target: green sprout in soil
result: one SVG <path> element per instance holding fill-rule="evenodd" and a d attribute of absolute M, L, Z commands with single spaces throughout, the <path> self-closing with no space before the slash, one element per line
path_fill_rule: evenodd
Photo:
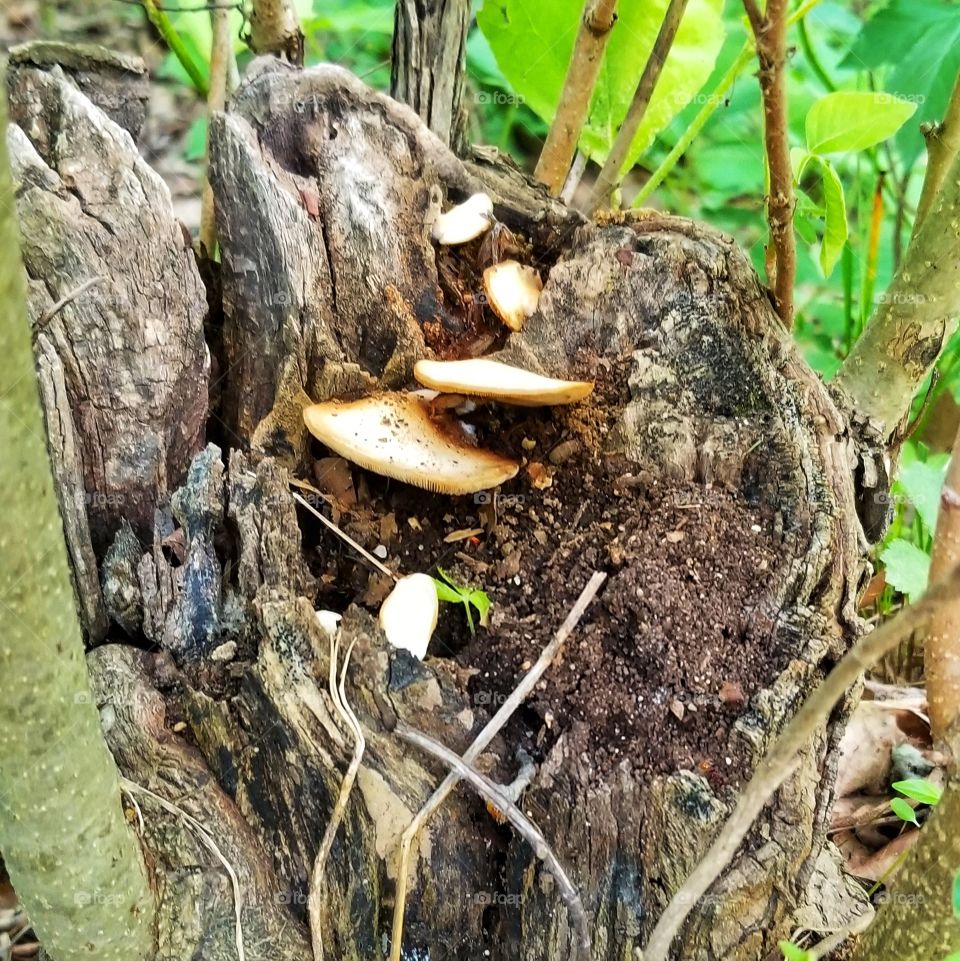
<path fill-rule="evenodd" d="M 476 634 L 473 616 L 472 608 L 476 608 L 480 625 L 485 627 L 488 623 L 491 604 L 489 596 L 482 590 L 465 587 L 458 584 L 442 569 L 438 568 L 438 572 L 442 580 L 434 577 L 438 598 L 442 602 L 463 604 L 471 636 Z"/>

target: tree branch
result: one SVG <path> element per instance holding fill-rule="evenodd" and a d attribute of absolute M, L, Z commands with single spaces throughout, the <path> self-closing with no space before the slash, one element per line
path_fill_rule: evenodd
<path fill-rule="evenodd" d="M 770 797 L 794 770 L 796 757 L 847 690 L 855 683 L 859 675 L 875 665 L 887 653 L 928 622 L 960 589 L 960 569 L 955 569 L 947 579 L 933 586 L 920 601 L 902 610 L 897 616 L 858 641 L 810 696 L 786 726 L 774 745 L 758 766 L 721 832 L 696 868 L 677 892 L 658 921 L 643 955 L 644 961 L 666 961 L 672 940 L 689 913 L 729 863 L 760 812 Z"/>
<path fill-rule="evenodd" d="M 304 37 L 300 27 L 294 0 L 254 0 L 250 21 L 250 47 L 256 54 L 272 54 L 279 57 L 283 57 L 295 65 L 302 66 L 304 53 Z"/>
<path fill-rule="evenodd" d="M 854 408 L 877 423 L 889 437 L 909 409 L 914 396 L 956 328 L 960 311 L 960 234 L 955 225 L 960 212 L 960 153 L 957 153 L 929 212 L 911 241 L 899 267 L 874 316 L 840 368 L 834 383 Z"/>
<path fill-rule="evenodd" d="M 952 732 L 954 742 L 947 745 L 955 760 L 960 758 L 960 745 L 956 736 L 960 731 L 960 596 L 942 604 L 931 621 L 924 643 L 924 658 L 931 733 L 935 744 L 945 743 Z M 958 431 L 941 495 L 929 576 L 932 583 L 941 580 L 960 565 L 960 431 Z"/>
<path fill-rule="evenodd" d="M 777 312 L 787 327 L 792 326 L 796 257 L 793 217 L 795 203 L 788 137 L 787 57 L 786 36 L 788 17 L 788 0 L 768 0 L 765 14 L 761 15 L 755 0 L 743 0 L 754 34 L 759 64 L 759 79 L 764 109 L 764 134 L 768 176 L 767 214 L 770 234 L 767 258 L 767 282 L 773 293 Z"/>
<path fill-rule="evenodd" d="M 615 23 L 617 0 L 587 0 L 555 116 L 535 170 L 535 177 L 546 185 L 552 196 L 558 196 L 564 185 L 588 111 L 609 34 Z"/>
<path fill-rule="evenodd" d="M 915 235 L 929 211 L 954 160 L 960 151 L 960 74 L 958 74 L 944 117 L 940 123 L 922 127 L 927 146 L 928 162 L 913 228 Z"/>
<path fill-rule="evenodd" d="M 637 87 L 629 109 L 586 205 L 584 212 L 589 216 L 601 205 L 608 202 L 611 195 L 619 185 L 629 152 L 646 112 L 689 0 L 670 0 L 665 16 Z"/>
<path fill-rule="evenodd" d="M 207 105 L 208 119 L 215 113 L 225 110 L 228 75 L 231 54 L 230 17 L 230 8 L 221 7 L 210 11 L 212 34 Z M 205 174 L 202 195 L 199 240 L 208 258 L 213 258 L 217 241 L 213 191 Z M 208 144 L 210 125 L 208 122 Z"/>

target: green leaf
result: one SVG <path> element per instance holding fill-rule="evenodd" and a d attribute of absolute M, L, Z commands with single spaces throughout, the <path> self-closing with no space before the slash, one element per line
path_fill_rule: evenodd
<path fill-rule="evenodd" d="M 438 599 L 443 602 L 450 603 L 461 603 L 463 599 L 459 592 L 437 578 L 433 578 L 436 588 Z"/>
<path fill-rule="evenodd" d="M 812 956 L 810 953 L 798 947 L 789 941 L 783 940 L 777 943 L 786 961 L 809 961 Z"/>
<path fill-rule="evenodd" d="M 843 62 L 843 66 L 859 70 L 875 70 L 886 65 L 893 66 L 884 83 L 885 88 L 920 105 L 915 121 L 901 129 L 895 140 L 904 165 L 909 168 L 925 148 L 919 127 L 924 121 L 939 121 L 943 117 L 953 84 L 960 68 L 960 19 L 956 5 L 937 0 L 891 0 L 867 22 Z"/>
<path fill-rule="evenodd" d="M 471 604 L 477 609 L 481 626 L 488 626 L 491 603 L 489 596 L 484 591 L 478 590 L 472 590 L 468 596 Z"/>
<path fill-rule="evenodd" d="M 489 42 L 501 70 L 523 102 L 549 123 L 555 114 L 583 10 L 583 0 L 485 0 L 476 21 Z M 624 118 L 662 22 L 668 0 L 623 4 L 609 39 L 580 146 L 593 159 L 602 163 Z M 690 0 L 648 108 L 627 157 L 631 166 L 669 121 L 694 99 L 710 74 L 726 33 L 722 16 L 723 0 Z"/>
<path fill-rule="evenodd" d="M 476 608 L 481 626 L 487 627 L 491 605 L 489 597 L 484 591 L 477 589 L 470 589 L 457 584 L 443 569 L 438 568 L 438 572 L 443 580 L 433 578 L 439 600 L 449 603 L 458 603 L 464 605 L 466 617 L 471 634 L 475 633 L 471 607 Z"/>
<path fill-rule="evenodd" d="M 890 803 L 891 811 L 904 821 L 919 826 L 914 809 L 907 801 L 902 798 L 893 798 Z"/>
<path fill-rule="evenodd" d="M 932 535 L 935 530 L 940 500 L 946 471 L 947 457 L 925 462 L 915 461 L 901 468 L 897 476 L 897 486 L 906 496 L 917 512 L 927 532 Z"/>
<path fill-rule="evenodd" d="M 841 91 L 825 95 L 815 102 L 806 115 L 806 148 L 813 153 L 831 153 L 863 150 L 889 138 L 913 115 L 917 108 L 915 104 L 886 93 L 872 92 Z"/>
<path fill-rule="evenodd" d="M 942 790 L 938 787 L 925 779 L 919 778 L 913 778 L 896 782 L 891 785 L 894 789 L 906 797 L 931 806 L 937 806 L 942 796 Z"/>
<path fill-rule="evenodd" d="M 826 158 L 795 147 L 791 152 L 791 162 L 796 183 L 800 187 L 804 172 L 813 163 L 820 169 L 824 205 L 817 210 L 824 220 L 823 234 L 820 251 L 820 265 L 825 277 L 829 277 L 842 252 L 848 236 L 847 214 L 842 183 L 832 164 Z M 809 221 L 809 207 L 798 208 L 797 214 L 805 215 Z M 795 219 L 798 232 L 803 235 L 804 224 Z"/>
<path fill-rule="evenodd" d="M 928 555 L 909 541 L 901 538 L 893 539 L 879 556 L 885 567 L 887 582 L 897 590 L 912 599 L 922 594 L 927 587 L 930 559 Z"/>
<path fill-rule="evenodd" d="M 960 871 L 958 871 L 953 880 L 952 899 L 953 910 L 955 917 L 960 918 Z M 960 959 L 960 952 L 953 957 Z"/>

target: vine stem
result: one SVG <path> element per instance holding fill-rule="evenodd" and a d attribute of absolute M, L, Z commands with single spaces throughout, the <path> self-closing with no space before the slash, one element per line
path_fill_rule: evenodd
<path fill-rule="evenodd" d="M 586 0 L 585 6 L 557 109 L 535 169 L 535 178 L 546 185 L 552 196 L 559 196 L 564 186 L 585 121 L 608 39 L 616 20 L 617 0 Z"/>
<path fill-rule="evenodd" d="M 159 5 L 155 0 L 142 0 L 144 9 L 150 22 L 161 35 L 164 41 L 177 58 L 187 73 L 195 89 L 202 97 L 207 98 L 209 94 L 208 85 L 200 67 L 196 63 L 166 12 Z"/>

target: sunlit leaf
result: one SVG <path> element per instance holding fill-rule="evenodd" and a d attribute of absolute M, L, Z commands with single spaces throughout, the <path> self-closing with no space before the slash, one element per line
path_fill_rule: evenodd
<path fill-rule="evenodd" d="M 840 91 L 823 96 L 813 104 L 806 116 L 806 144 L 809 152 L 821 154 L 864 150 L 891 137 L 916 112 L 916 104 L 883 92 Z"/>
<path fill-rule="evenodd" d="M 907 801 L 902 798 L 893 798 L 890 803 L 891 810 L 903 821 L 919 826 L 914 809 Z"/>
<path fill-rule="evenodd" d="M 885 567 L 887 583 L 911 599 L 921 595 L 927 586 L 930 561 L 929 556 L 913 543 L 901 538 L 896 538 L 879 555 Z"/>

